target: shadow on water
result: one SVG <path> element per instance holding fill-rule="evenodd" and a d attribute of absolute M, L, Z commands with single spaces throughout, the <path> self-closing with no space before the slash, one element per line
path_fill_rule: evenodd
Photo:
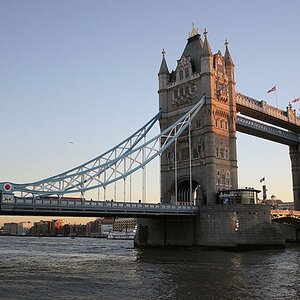
<path fill-rule="evenodd" d="M 157 287 L 157 293 L 163 295 L 165 289 L 169 289 L 171 299 L 300 299 L 300 249 L 299 245 L 289 245 L 286 250 L 269 250 L 245 252 L 227 252 L 217 250 L 209 251 L 198 249 L 183 249 L 179 250 L 173 249 L 164 250 L 160 249 L 142 249 L 137 251 L 137 260 L 145 269 L 149 267 L 156 269 L 156 273 L 161 274 L 161 281 Z"/>

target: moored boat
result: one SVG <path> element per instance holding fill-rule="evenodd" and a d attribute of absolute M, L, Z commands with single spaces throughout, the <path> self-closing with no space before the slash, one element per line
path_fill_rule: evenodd
<path fill-rule="evenodd" d="M 120 239 L 129 240 L 133 240 L 135 236 L 135 232 L 120 232 L 112 231 L 114 232 L 110 232 L 107 237 L 109 239 Z"/>

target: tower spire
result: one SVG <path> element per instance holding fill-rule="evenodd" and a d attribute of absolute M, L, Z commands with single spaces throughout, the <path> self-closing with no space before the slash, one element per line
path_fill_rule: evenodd
<path fill-rule="evenodd" d="M 166 74 L 170 75 L 169 74 L 169 72 L 165 57 L 166 52 L 164 48 L 162 51 L 162 60 L 159 72 L 159 75 Z"/>
<path fill-rule="evenodd" d="M 193 31 L 189 32 L 189 38 L 194 37 L 192 36 L 200 35 L 199 30 L 199 29 L 195 27 L 195 23 L 193 20 L 192 25 L 192 30 Z"/>
<path fill-rule="evenodd" d="M 204 37 L 203 52 L 203 56 L 208 56 L 212 55 L 212 53 L 207 37 L 208 32 L 205 27 L 204 32 Z"/>
<path fill-rule="evenodd" d="M 225 53 L 224 57 L 226 65 L 230 66 L 234 66 L 233 60 L 232 59 L 228 48 L 228 44 L 229 44 L 227 39 L 225 39 Z"/>

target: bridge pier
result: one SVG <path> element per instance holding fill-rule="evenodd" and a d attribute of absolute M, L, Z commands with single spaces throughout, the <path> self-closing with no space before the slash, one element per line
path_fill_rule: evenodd
<path fill-rule="evenodd" d="M 300 211 L 300 150 L 299 145 L 293 145 L 289 147 L 289 151 L 291 162 L 292 176 L 293 188 L 294 206 L 294 210 L 296 210 Z"/>
<path fill-rule="evenodd" d="M 219 205 L 212 205 L 202 206 L 200 212 L 200 216 L 182 217 L 158 217 L 154 219 L 146 218 L 138 219 L 138 230 L 135 239 L 135 246 L 140 247 L 197 246 L 212 248 L 244 249 L 283 248 L 285 243 L 284 237 L 277 225 L 271 222 L 270 207 L 265 205 L 237 204 Z"/>

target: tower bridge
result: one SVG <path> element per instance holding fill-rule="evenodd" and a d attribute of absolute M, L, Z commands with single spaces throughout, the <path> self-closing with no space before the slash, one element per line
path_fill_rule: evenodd
<path fill-rule="evenodd" d="M 231 246 L 249 245 L 282 246 L 284 242 L 282 234 L 271 221 L 270 207 L 256 204 L 256 190 L 238 190 L 236 132 L 239 131 L 289 146 L 292 167 L 293 187 L 295 210 L 300 211 L 300 119 L 290 104 L 285 111 L 273 107 L 264 101 L 259 101 L 237 92 L 234 71 L 235 66 L 231 57 L 227 41 L 224 55 L 219 51 L 213 55 L 208 39 L 208 33 L 205 29 L 204 40 L 194 26 L 175 70 L 169 71 L 164 50 L 158 75 L 159 113 L 133 134 L 115 147 L 82 165 L 54 176 L 34 182 L 21 184 L 8 182 L 0 183 L 2 214 L 54 214 L 130 216 L 134 215 L 139 217 L 139 232 L 136 245 L 182 245 Z M 160 157 L 161 196 L 156 205 L 145 204 L 145 196 L 140 203 L 125 203 L 126 180 L 134 173 L 141 169 L 145 183 L 145 167 L 156 157 Z M 107 188 L 118 181 L 124 182 L 124 203 L 118 202 L 113 203 L 105 201 Z M 103 199 L 96 204 L 85 199 L 85 193 L 94 189 L 103 189 Z M 81 202 L 64 201 L 65 195 L 79 193 Z M 160 133 L 154 137 L 150 134 L 153 127 L 159 121 Z M 54 195 L 58 199 L 51 200 Z M 218 197 L 222 192 L 223 198 Z"/>

